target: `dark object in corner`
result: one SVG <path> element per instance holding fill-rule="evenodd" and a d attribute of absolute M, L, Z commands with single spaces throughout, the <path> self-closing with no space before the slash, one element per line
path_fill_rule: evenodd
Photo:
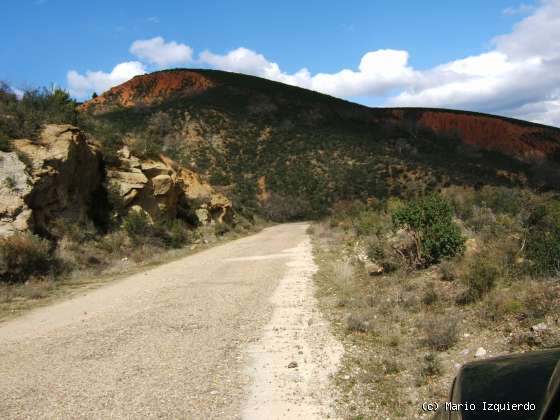
<path fill-rule="evenodd" d="M 498 357 L 467 363 L 461 368 L 452 385 L 448 402 L 441 405 L 432 420 L 483 420 L 487 419 L 498 420 L 560 420 L 560 348 L 551 349 Z M 532 410 L 514 409 L 513 404 L 526 404 L 532 404 Z M 489 409 L 502 407 L 500 411 Z M 467 406 L 459 409 L 461 403 Z"/>

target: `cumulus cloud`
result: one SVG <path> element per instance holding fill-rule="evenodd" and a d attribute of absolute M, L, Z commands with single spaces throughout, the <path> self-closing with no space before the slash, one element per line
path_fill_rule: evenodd
<path fill-rule="evenodd" d="M 68 82 L 72 95 L 83 97 L 94 91 L 102 91 L 146 71 L 150 64 L 159 68 L 192 62 L 200 65 L 222 70 L 249 74 L 345 98 L 362 98 L 366 101 L 385 99 L 386 105 L 455 108 L 500 114 L 560 126 L 560 0 L 541 0 L 532 12 L 517 23 L 510 33 L 498 36 L 492 40 L 492 48 L 487 52 L 450 61 L 426 70 L 418 70 L 409 65 L 409 55 L 407 51 L 387 49 L 366 52 L 354 68 L 346 68 L 333 73 L 312 73 L 305 67 L 292 73 L 282 70 L 279 64 L 250 49 L 238 48 L 222 54 L 204 50 L 194 61 L 192 48 L 187 45 L 166 41 L 161 37 L 134 41 L 129 51 L 141 60 L 119 64 L 109 73 L 88 71 L 84 76 L 74 71 L 68 72 Z M 523 5 L 503 13 L 513 14 L 530 12 L 528 8 Z"/>
<path fill-rule="evenodd" d="M 74 70 L 70 70 L 67 74 L 67 81 L 70 94 L 81 99 L 85 98 L 93 92 L 102 92 L 114 86 L 122 83 L 137 75 L 146 73 L 145 65 L 137 61 L 119 63 L 109 74 L 101 71 L 88 71 L 83 75 Z"/>
<path fill-rule="evenodd" d="M 282 71 L 277 63 L 269 61 L 264 56 L 246 48 L 239 48 L 222 55 L 216 54 L 206 51 L 200 54 L 199 61 L 204 64 L 209 65 L 217 69 L 254 75 L 289 84 L 311 89 L 336 96 L 362 96 L 381 95 L 389 90 L 403 85 L 412 81 L 415 76 L 414 70 L 407 65 L 408 55 L 407 51 L 387 50 L 379 50 L 366 53 L 362 58 L 357 70 L 345 69 L 333 74 L 321 73 L 312 76 L 305 67 L 291 74 Z"/>
<path fill-rule="evenodd" d="M 510 33 L 496 37 L 493 41 L 494 47 L 490 52 L 453 61 L 420 73 L 414 83 L 405 87 L 403 92 L 387 101 L 390 105 L 411 106 L 425 106 L 457 108 L 496 113 L 553 125 L 560 125 L 560 37 L 560 0 L 542 1 L 533 14 L 520 21 Z"/>
<path fill-rule="evenodd" d="M 131 53 L 140 59 L 156 65 L 162 68 L 173 65 L 185 64 L 191 61 L 193 51 L 191 47 L 187 45 L 178 43 L 174 41 L 166 42 L 163 38 L 158 36 L 150 39 L 134 41 L 130 48 L 130 53 Z"/>
<path fill-rule="evenodd" d="M 202 52 L 199 57 L 199 62 L 217 69 L 253 75 L 289 84 L 304 87 L 310 87 L 310 75 L 308 70 L 304 68 L 293 74 L 288 74 L 281 71 L 277 63 L 268 61 L 264 56 L 246 48 L 238 48 L 223 55 L 215 54 L 208 51 Z"/>

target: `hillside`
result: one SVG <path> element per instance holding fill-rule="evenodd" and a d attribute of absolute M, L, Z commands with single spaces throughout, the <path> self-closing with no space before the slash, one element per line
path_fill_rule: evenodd
<path fill-rule="evenodd" d="M 167 153 L 182 164 L 200 173 L 221 190 L 233 196 L 238 208 L 250 211 L 262 207 L 275 219 L 315 216 L 337 201 L 374 196 L 381 198 L 394 194 L 412 196 L 425 189 L 435 189 L 451 185 L 529 185 L 549 189 L 554 183 L 560 139 L 560 129 L 496 116 L 460 111 L 411 108 L 370 108 L 314 92 L 255 77 L 212 70 L 168 70 L 136 77 L 81 105 L 82 114 L 89 116 L 92 131 L 111 132 L 112 148 L 125 143 L 138 153 Z"/>

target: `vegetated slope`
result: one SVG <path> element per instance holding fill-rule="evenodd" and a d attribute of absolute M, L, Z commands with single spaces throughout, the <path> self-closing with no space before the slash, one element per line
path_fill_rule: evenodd
<path fill-rule="evenodd" d="M 261 207 L 271 218 L 282 219 L 313 216 L 323 212 L 335 201 L 375 196 L 379 198 L 394 194 L 415 195 L 425 189 L 435 189 L 453 184 L 520 184 L 549 187 L 555 184 L 560 143 L 560 129 L 501 117 L 462 111 L 413 108 L 370 108 L 307 90 L 255 77 L 212 70 L 179 70 L 163 71 L 137 77 L 82 105 L 83 114 L 90 117 L 90 124 L 101 133 L 111 133 L 104 147 L 113 147 L 126 143 L 139 153 L 156 153 L 161 151 L 209 178 L 210 182 L 233 196 L 236 207 L 249 213 Z"/>

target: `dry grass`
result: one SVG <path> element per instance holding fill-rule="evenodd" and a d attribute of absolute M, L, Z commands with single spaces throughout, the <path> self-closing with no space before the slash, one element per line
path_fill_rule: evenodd
<path fill-rule="evenodd" d="M 431 414 L 421 411 L 422 401 L 441 401 L 446 399 L 450 385 L 460 365 L 473 360 L 477 347 L 485 347 L 488 357 L 560 343 L 560 285 L 556 279 L 537 280 L 506 275 L 510 270 L 505 247 L 492 249 L 486 253 L 499 267 L 499 275 L 484 269 L 472 269 L 481 252 L 470 252 L 461 260 L 444 261 L 441 265 L 422 270 L 399 267 L 396 271 L 372 278 L 350 263 L 356 237 L 351 230 L 343 231 L 338 224 L 324 223 L 312 230 L 319 271 L 316 276 L 317 294 L 324 313 L 331 321 L 336 333 L 345 346 L 345 357 L 335 379 L 340 391 L 339 409 L 341 417 L 354 419 L 377 418 L 404 419 L 429 418 Z M 475 301 L 461 305 L 456 303 L 460 296 L 472 289 L 480 292 Z M 536 332 L 530 328 L 541 321 L 549 327 L 546 331 Z M 330 229 L 337 239 L 328 238 Z"/>
<path fill-rule="evenodd" d="M 229 232 L 218 239 L 212 237 L 213 227 L 203 228 L 204 236 L 197 244 L 192 244 L 184 248 L 165 250 L 148 244 L 132 247 L 126 233 L 119 231 L 106 235 L 95 241 L 86 241 L 80 244 L 67 237 L 61 241 L 54 256 L 66 270 L 64 275 L 48 275 L 40 277 L 32 277 L 25 282 L 13 283 L 0 282 L 0 321 L 9 319 L 31 309 L 49 304 L 98 287 L 152 266 L 166 263 L 206 249 L 216 244 L 241 237 L 239 232 Z M 255 233 L 263 228 L 265 224 L 257 224 L 250 230 L 244 230 L 244 236 Z"/>

